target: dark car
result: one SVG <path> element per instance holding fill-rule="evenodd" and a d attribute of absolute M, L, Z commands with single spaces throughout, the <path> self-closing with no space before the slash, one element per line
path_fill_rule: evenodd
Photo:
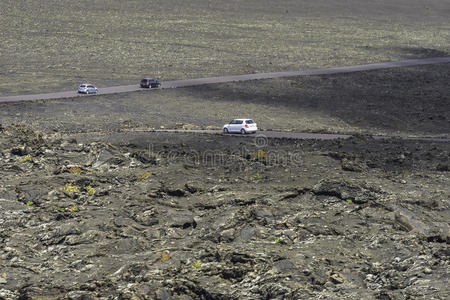
<path fill-rule="evenodd" d="M 143 88 L 156 88 L 160 87 L 161 83 L 157 80 L 152 78 L 143 78 L 140 83 L 140 86 Z"/>

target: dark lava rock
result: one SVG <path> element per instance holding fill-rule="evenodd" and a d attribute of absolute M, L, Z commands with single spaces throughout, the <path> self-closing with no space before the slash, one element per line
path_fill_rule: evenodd
<path fill-rule="evenodd" d="M 298 271 L 298 269 L 297 269 L 292 261 L 288 259 L 284 259 L 284 260 L 277 261 L 274 265 L 274 266 L 278 272 L 285 273 L 297 273 Z"/>
<path fill-rule="evenodd" d="M 449 164 L 445 164 L 441 163 L 437 165 L 436 170 L 438 171 L 442 171 L 442 172 L 446 171 L 446 172 L 450 171 L 450 169 Z"/>
<path fill-rule="evenodd" d="M 118 165 L 122 164 L 125 160 L 124 157 L 123 157 L 114 150 L 110 149 L 102 149 L 98 155 L 97 160 L 94 164 L 93 167 L 98 167 L 105 164 Z"/>
<path fill-rule="evenodd" d="M 131 155 L 131 157 L 135 158 L 135 159 L 144 164 L 148 164 L 155 165 L 157 164 L 157 161 L 155 157 L 149 155 L 145 152 L 133 152 Z"/>
<path fill-rule="evenodd" d="M 179 214 L 174 214 L 167 217 L 167 222 L 166 222 L 169 227 L 177 227 L 186 229 L 187 228 L 191 227 L 195 228 L 197 224 L 196 223 L 192 214 L 180 212 Z"/>
<path fill-rule="evenodd" d="M 322 195 L 336 197 L 342 200 L 350 200 L 357 204 L 362 204 L 368 202 L 373 196 L 369 193 L 363 188 L 357 185 L 351 183 L 336 181 L 323 181 L 316 185 L 313 189 L 313 193 L 317 195 Z"/>
<path fill-rule="evenodd" d="M 186 196 L 186 191 L 183 189 L 169 189 L 171 188 L 165 190 L 165 191 L 169 196 L 182 197 Z"/>
<path fill-rule="evenodd" d="M 253 228 L 249 226 L 245 226 L 245 227 L 241 229 L 239 236 L 237 240 L 240 241 L 247 241 L 253 238 L 255 234 L 255 232 Z"/>
<path fill-rule="evenodd" d="M 20 147 L 15 147 L 11 149 L 11 154 L 20 156 L 24 156 L 31 153 L 31 149 L 29 147 L 23 146 L 18 146 Z"/>
<path fill-rule="evenodd" d="M 159 221 L 157 217 L 157 214 L 153 208 L 152 210 L 148 210 L 141 213 L 139 213 L 134 216 L 134 220 L 142 225 L 149 226 L 155 225 L 159 223 Z"/>
<path fill-rule="evenodd" d="M 357 160 L 353 160 L 344 158 L 341 163 L 341 166 L 343 170 L 357 172 L 361 172 L 366 169 L 366 166 L 361 162 Z"/>
<path fill-rule="evenodd" d="M 44 185 L 40 184 L 30 184 L 26 185 L 22 185 L 16 188 L 17 191 L 19 196 L 19 200 L 23 202 L 24 203 L 29 203 L 31 202 L 38 205 L 40 204 L 47 199 L 48 191 L 49 193 L 50 189 Z"/>

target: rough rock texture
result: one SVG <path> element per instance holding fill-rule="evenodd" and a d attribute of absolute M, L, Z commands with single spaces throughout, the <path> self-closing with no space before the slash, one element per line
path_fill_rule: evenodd
<path fill-rule="evenodd" d="M 15 126 L 0 129 L 0 299 L 306 299 L 317 298 L 344 299 L 446 299 L 450 298 L 449 279 L 450 208 L 449 173 L 441 165 L 448 164 L 450 145 L 443 143 L 408 142 L 396 140 L 377 141 L 360 137 L 346 141 L 312 141 L 272 140 L 263 148 L 256 148 L 251 138 L 153 133 L 142 134 L 118 134 L 106 136 L 42 134 L 25 127 Z"/>

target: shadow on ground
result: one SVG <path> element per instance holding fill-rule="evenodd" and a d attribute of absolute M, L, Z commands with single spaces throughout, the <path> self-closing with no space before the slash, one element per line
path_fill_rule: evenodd
<path fill-rule="evenodd" d="M 238 105 L 259 104 L 269 108 L 266 113 L 270 114 L 270 107 L 277 108 L 281 106 L 285 107 L 292 112 L 298 112 L 299 118 L 308 113 L 316 113 L 325 114 L 333 118 L 341 119 L 353 127 L 374 133 L 381 132 L 393 133 L 398 132 L 410 134 L 448 134 L 450 126 L 450 86 L 448 85 L 450 72 L 448 63 L 438 65 L 414 67 L 333 75 L 301 77 L 294 78 L 248 82 L 236 84 L 212 85 L 185 89 L 194 98 L 206 99 L 213 96 L 215 100 Z M 283 119 L 284 115 L 271 115 L 276 119 Z M 423 51 L 424 55 L 429 52 Z"/>

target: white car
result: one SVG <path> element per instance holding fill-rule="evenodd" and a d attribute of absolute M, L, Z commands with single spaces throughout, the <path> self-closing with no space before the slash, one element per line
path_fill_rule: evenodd
<path fill-rule="evenodd" d="M 229 123 L 224 125 L 222 129 L 223 133 L 232 133 L 234 132 L 243 134 L 250 133 L 255 133 L 257 130 L 257 124 L 251 119 L 234 119 Z"/>
<path fill-rule="evenodd" d="M 98 89 L 94 86 L 90 84 L 84 83 L 85 84 L 81 84 L 78 88 L 78 93 L 90 94 L 94 94 L 98 92 Z"/>

